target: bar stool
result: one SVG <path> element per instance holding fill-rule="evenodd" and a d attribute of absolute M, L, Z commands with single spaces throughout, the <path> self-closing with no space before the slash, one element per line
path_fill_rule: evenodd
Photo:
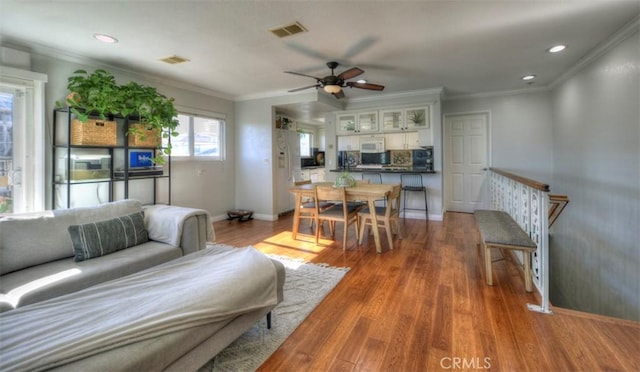
<path fill-rule="evenodd" d="M 401 181 L 402 191 L 404 192 L 403 201 L 403 218 L 405 218 L 407 209 L 412 210 L 422 210 L 424 209 L 412 208 L 407 208 L 406 204 L 407 192 L 419 192 L 423 193 L 424 197 L 425 208 L 424 208 L 426 219 L 428 219 L 428 215 L 427 192 L 426 188 L 423 184 L 421 174 L 401 174 Z"/>
<path fill-rule="evenodd" d="M 366 172 L 362 174 L 363 181 L 364 180 L 368 180 L 373 184 L 382 184 L 382 180 L 381 173 L 376 173 Z"/>

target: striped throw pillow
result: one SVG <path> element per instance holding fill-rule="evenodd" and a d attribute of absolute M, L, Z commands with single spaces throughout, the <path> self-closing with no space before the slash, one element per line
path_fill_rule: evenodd
<path fill-rule="evenodd" d="M 78 225 L 69 226 L 68 230 L 72 241 L 75 255 L 75 261 L 82 261 L 97 257 L 103 256 L 126 248 L 144 243 L 149 240 L 147 231 L 144 225 L 144 217 L 142 211 L 125 216 L 119 217 L 113 219 Z"/>

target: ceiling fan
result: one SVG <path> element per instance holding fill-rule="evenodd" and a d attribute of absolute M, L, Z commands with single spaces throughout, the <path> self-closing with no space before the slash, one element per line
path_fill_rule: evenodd
<path fill-rule="evenodd" d="M 311 88 L 321 88 L 328 93 L 339 99 L 344 97 L 344 93 L 342 89 L 346 87 L 353 88 L 382 91 L 385 86 L 364 82 L 357 82 L 345 81 L 360 75 L 365 72 L 357 67 L 353 67 L 336 76 L 334 73 L 334 69 L 339 65 L 338 62 L 332 61 L 327 63 L 327 65 L 331 70 L 331 75 L 321 78 L 300 73 L 291 71 L 284 71 L 288 73 L 312 78 L 316 80 L 316 84 L 290 90 L 288 92 L 295 92 Z"/>

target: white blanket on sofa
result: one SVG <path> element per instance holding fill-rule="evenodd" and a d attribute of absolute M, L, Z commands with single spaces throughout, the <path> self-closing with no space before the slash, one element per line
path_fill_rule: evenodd
<path fill-rule="evenodd" d="M 184 223 L 187 218 L 201 214 L 205 215 L 207 219 L 206 223 L 207 227 L 206 236 L 207 241 L 215 241 L 215 237 L 209 214 L 206 210 L 159 204 L 144 207 L 145 223 L 150 239 L 179 247 Z"/>
<path fill-rule="evenodd" d="M 251 247 L 222 251 L 210 248 L 123 278 L 102 284 L 74 293 L 0 314 L 0 371 L 25 370 L 41 370 L 55 367 L 111 349 L 172 332 L 204 324 L 221 323 L 220 327 L 237 315 L 277 304 L 277 278 L 276 269 L 268 257 Z"/>

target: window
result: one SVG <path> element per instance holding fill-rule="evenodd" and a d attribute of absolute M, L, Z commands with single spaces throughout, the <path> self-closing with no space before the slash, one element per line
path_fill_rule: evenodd
<path fill-rule="evenodd" d="M 181 113 L 178 116 L 179 125 L 176 130 L 180 135 L 171 138 L 172 150 L 171 157 L 185 157 L 212 160 L 224 160 L 224 132 L 225 120 L 211 116 L 206 115 Z"/>
<path fill-rule="evenodd" d="M 45 165 L 44 106 L 44 85 L 47 80 L 46 75 L 2 66 L 0 73 L 0 215 L 4 214 L 41 211 L 45 209 Z"/>
<path fill-rule="evenodd" d="M 299 137 L 300 139 L 300 156 L 303 157 L 311 157 L 312 155 L 312 147 L 313 135 L 310 133 L 301 132 Z"/>

